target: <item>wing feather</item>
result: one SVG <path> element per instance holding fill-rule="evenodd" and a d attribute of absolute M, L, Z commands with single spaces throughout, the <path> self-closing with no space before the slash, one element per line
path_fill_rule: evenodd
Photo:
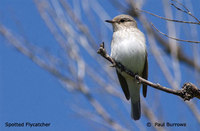
<path fill-rule="evenodd" d="M 129 92 L 127 83 L 125 78 L 116 70 L 119 81 L 122 89 L 124 93 L 127 100 L 131 99 L 130 98 L 130 93 Z"/>
<path fill-rule="evenodd" d="M 147 52 L 146 54 L 145 58 L 146 56 L 145 60 L 144 71 L 143 69 L 142 77 L 147 80 L 148 78 L 148 65 Z M 146 97 L 147 93 L 147 85 L 143 84 L 143 96 Z"/>

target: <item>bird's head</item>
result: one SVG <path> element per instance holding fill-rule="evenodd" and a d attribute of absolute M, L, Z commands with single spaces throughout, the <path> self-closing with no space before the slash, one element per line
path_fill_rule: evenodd
<path fill-rule="evenodd" d="M 126 15 L 122 14 L 124 15 L 119 15 L 115 17 L 111 20 L 106 20 L 106 22 L 111 23 L 113 27 L 113 30 L 114 32 L 119 30 L 133 28 L 137 28 L 137 24 L 134 18 L 128 15 Z"/>

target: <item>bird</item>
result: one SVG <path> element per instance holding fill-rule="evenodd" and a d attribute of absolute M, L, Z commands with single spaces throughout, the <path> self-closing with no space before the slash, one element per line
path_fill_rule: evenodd
<path fill-rule="evenodd" d="M 117 62 L 121 63 L 127 69 L 141 76 L 146 79 L 148 79 L 148 60 L 147 55 L 146 42 L 144 34 L 138 29 L 136 20 L 131 16 L 126 14 L 122 14 L 115 17 L 111 20 L 106 20 L 105 22 L 111 23 L 113 28 L 113 34 L 111 44 L 111 52 L 110 56 Z M 122 89 L 127 100 L 131 99 L 131 117 L 135 120 L 139 120 L 141 116 L 140 92 L 141 84 L 141 83 L 136 80 L 135 79 L 119 69 L 115 69 Z M 143 84 L 143 96 L 146 97 L 147 93 L 147 85 Z"/>

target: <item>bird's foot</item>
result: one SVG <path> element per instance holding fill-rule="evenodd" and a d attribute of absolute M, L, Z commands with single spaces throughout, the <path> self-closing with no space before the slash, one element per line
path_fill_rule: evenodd
<path fill-rule="evenodd" d="M 139 75 L 138 73 L 135 73 L 135 79 L 138 79 L 137 80 L 137 84 L 141 84 L 141 80 L 136 78 L 138 77 L 136 76 L 140 76 Z"/>
<path fill-rule="evenodd" d="M 111 67 L 116 67 L 116 63 L 114 63 L 109 66 Z"/>

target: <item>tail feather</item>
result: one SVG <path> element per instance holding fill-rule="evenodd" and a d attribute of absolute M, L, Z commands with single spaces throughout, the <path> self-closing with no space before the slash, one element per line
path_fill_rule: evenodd
<path fill-rule="evenodd" d="M 140 87 L 141 85 L 136 82 L 138 81 L 131 79 L 127 79 L 128 86 L 130 94 L 131 100 L 131 117 L 135 120 L 139 120 L 141 116 L 141 112 L 140 99 Z"/>
<path fill-rule="evenodd" d="M 141 112 L 140 99 L 138 100 L 140 101 L 135 101 L 131 100 L 131 117 L 135 120 L 139 120 L 141 116 Z"/>

